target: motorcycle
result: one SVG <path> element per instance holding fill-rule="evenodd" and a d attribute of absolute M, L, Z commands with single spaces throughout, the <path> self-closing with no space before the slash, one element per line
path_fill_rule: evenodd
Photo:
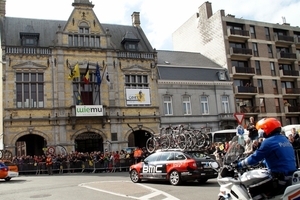
<path fill-rule="evenodd" d="M 276 178 L 272 177 L 267 168 L 256 167 L 246 168 L 241 169 L 237 168 L 237 162 L 245 157 L 243 155 L 244 150 L 243 146 L 239 144 L 238 140 L 238 136 L 235 136 L 230 143 L 230 147 L 224 157 L 223 164 L 222 168 L 217 168 L 217 166 L 211 166 L 218 171 L 218 175 L 217 180 L 220 186 L 220 192 L 218 195 L 218 200 L 259 200 L 270 199 L 275 200 L 279 199 L 284 200 L 293 200 L 300 199 L 300 171 L 295 171 L 292 177 L 291 182 L 288 187 L 283 187 L 282 192 L 275 188 L 277 187 L 278 181 Z"/>

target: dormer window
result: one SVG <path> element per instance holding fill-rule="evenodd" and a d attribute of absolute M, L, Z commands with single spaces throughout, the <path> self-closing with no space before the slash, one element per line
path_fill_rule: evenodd
<path fill-rule="evenodd" d="M 22 32 L 20 33 L 21 45 L 24 46 L 37 46 L 39 41 L 39 33 L 28 33 Z"/>
<path fill-rule="evenodd" d="M 133 51 L 137 50 L 137 44 L 135 44 L 129 43 L 124 45 L 126 46 L 125 49 L 129 51 Z"/>
<path fill-rule="evenodd" d="M 138 51 L 138 44 L 140 40 L 141 39 L 139 39 L 131 32 L 126 32 L 126 33 L 121 42 L 121 44 L 123 44 L 125 50 L 130 51 Z"/>

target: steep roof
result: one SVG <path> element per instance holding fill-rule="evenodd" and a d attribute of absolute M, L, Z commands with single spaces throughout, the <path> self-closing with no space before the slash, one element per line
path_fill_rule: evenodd
<path fill-rule="evenodd" d="M 193 81 L 229 81 L 228 71 L 224 68 L 223 68 L 211 60 L 199 53 L 188 52 L 172 51 L 165 51 L 157 50 L 158 64 L 157 63 L 158 68 L 159 80 L 170 80 Z M 219 75 L 220 71 L 221 72 L 225 73 L 225 80 L 220 80 Z"/>
<path fill-rule="evenodd" d="M 11 46 L 20 46 L 20 32 L 40 33 L 39 42 L 39 46 L 41 47 L 45 47 L 54 46 L 56 37 L 56 32 L 58 29 L 59 24 L 63 27 L 67 21 L 51 20 L 35 19 L 23 18 L 5 17 L 4 20 L 5 42 L 6 45 Z"/>
<path fill-rule="evenodd" d="M 56 39 L 56 33 L 58 29 L 58 26 L 64 27 L 67 21 L 57 20 L 33 19 L 27 18 L 23 18 L 5 17 L 4 21 L 5 41 L 6 46 L 20 46 L 20 32 L 24 32 L 39 33 L 39 47 L 45 47 L 54 46 Z M 137 27 L 131 26 L 120 25 L 110 24 L 101 24 L 104 29 L 109 29 L 109 34 L 111 34 L 111 42 L 113 43 L 113 47 L 118 50 L 125 50 L 121 42 L 125 35 L 130 33 L 135 36 L 139 41 L 139 51 L 153 51 L 153 49 L 142 29 Z"/>

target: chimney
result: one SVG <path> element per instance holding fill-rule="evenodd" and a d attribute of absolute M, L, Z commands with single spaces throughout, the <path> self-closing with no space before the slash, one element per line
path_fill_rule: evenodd
<path fill-rule="evenodd" d="M 0 17 L 5 17 L 6 11 L 6 0 L 0 0 Z"/>
<path fill-rule="evenodd" d="M 132 25 L 136 27 L 140 27 L 140 13 L 138 12 L 133 12 L 132 16 L 131 14 L 132 20 Z"/>
<path fill-rule="evenodd" d="M 212 10 L 212 6 L 210 2 L 208 1 L 204 3 L 206 4 L 205 5 L 206 9 L 204 10 L 206 10 L 207 18 L 210 18 L 213 14 Z"/>

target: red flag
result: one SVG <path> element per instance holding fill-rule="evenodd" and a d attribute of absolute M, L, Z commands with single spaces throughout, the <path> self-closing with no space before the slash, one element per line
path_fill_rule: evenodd
<path fill-rule="evenodd" d="M 84 79 L 83 79 L 86 84 L 89 84 L 89 62 L 87 65 L 86 71 L 84 77 Z"/>

